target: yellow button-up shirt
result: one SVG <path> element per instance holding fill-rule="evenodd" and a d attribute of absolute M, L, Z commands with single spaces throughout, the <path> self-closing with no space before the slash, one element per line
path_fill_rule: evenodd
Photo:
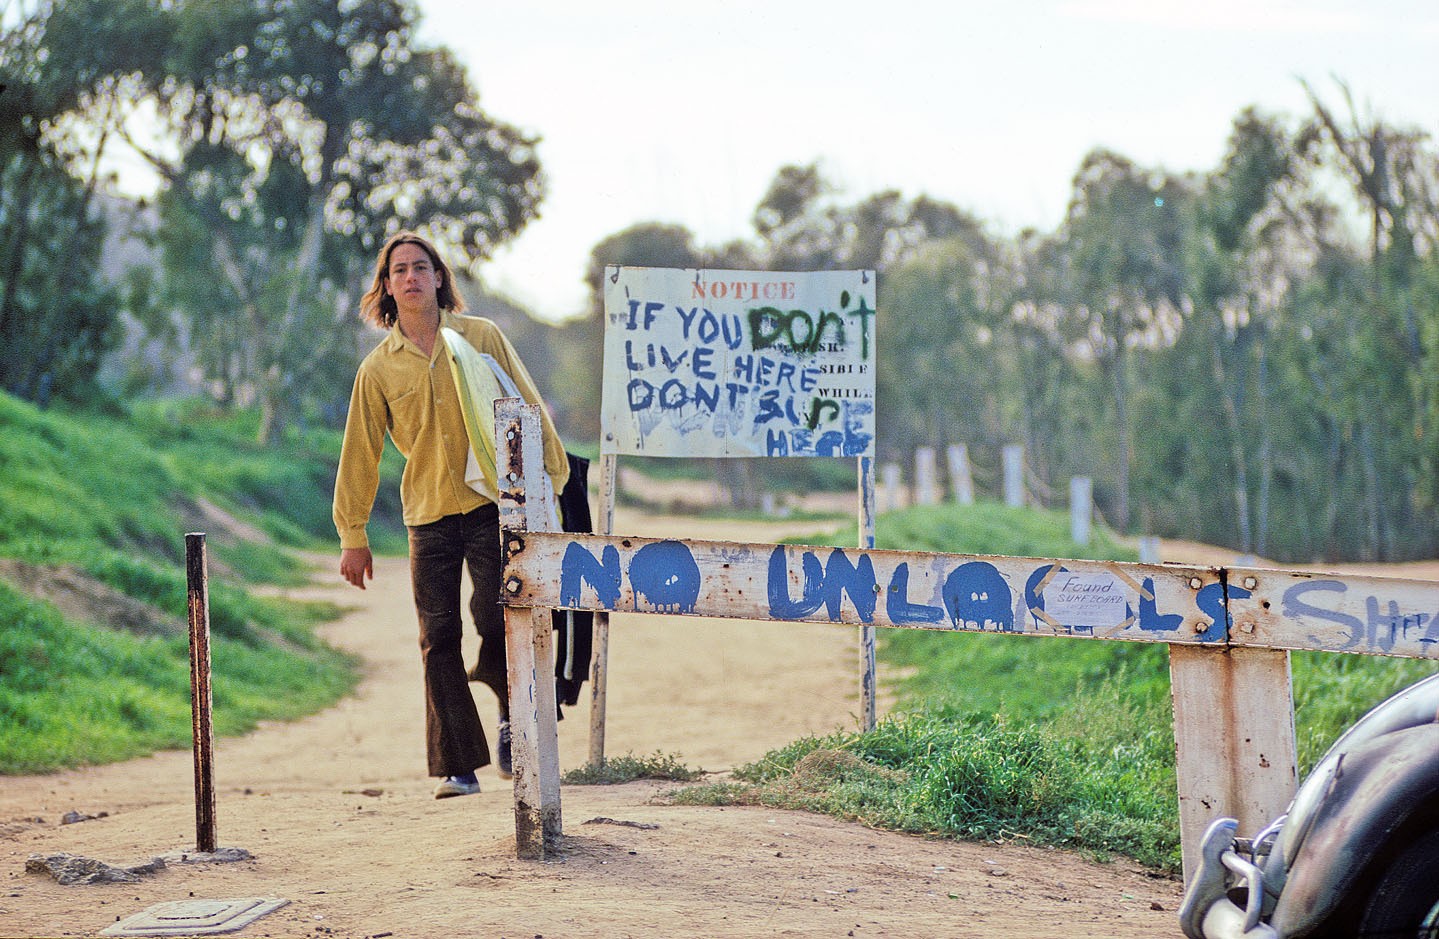
<path fill-rule="evenodd" d="M 378 469 L 386 431 L 406 461 L 400 488 L 404 523 L 411 526 L 429 523 L 449 515 L 468 512 L 490 501 L 465 483 L 469 444 L 457 391 L 440 336 L 428 358 L 396 325 L 359 366 L 352 392 L 334 494 L 333 515 L 342 549 L 368 546 L 366 529 L 379 481 Z M 532 380 L 509 341 L 491 320 L 441 311 L 441 326 L 457 330 L 480 352 L 492 355 L 512 378 L 526 402 L 541 405 L 545 467 L 557 492 L 570 473 L 564 448 Z"/>

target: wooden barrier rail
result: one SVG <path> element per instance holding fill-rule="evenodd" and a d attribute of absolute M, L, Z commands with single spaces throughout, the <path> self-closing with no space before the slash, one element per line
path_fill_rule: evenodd
<path fill-rule="evenodd" d="M 552 686 L 545 715 L 543 669 L 549 619 L 535 614 L 552 608 L 665 615 L 737 618 L 773 622 L 818 622 L 997 634 L 1166 643 L 1170 647 L 1181 828 L 1187 878 L 1196 860 L 1199 839 L 1211 818 L 1224 813 L 1238 818 L 1242 830 L 1256 830 L 1283 811 L 1298 784 L 1288 650 L 1302 649 L 1418 657 L 1439 655 L 1439 583 L 1259 569 L 988 556 L 542 532 L 523 485 L 525 465 L 539 466 L 538 456 L 521 454 L 521 440 L 539 440 L 537 411 L 529 428 L 517 402 L 497 405 L 498 452 L 508 453 L 508 476 L 501 480 L 502 595 L 510 637 L 512 720 L 516 736 L 517 845 L 521 856 L 541 857 L 560 832 Z M 532 785 L 535 774 L 554 780 Z"/>

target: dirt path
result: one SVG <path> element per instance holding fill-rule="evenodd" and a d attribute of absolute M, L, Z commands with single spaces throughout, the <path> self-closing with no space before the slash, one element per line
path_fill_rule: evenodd
<path fill-rule="evenodd" d="M 515 860 L 510 787 L 486 770 L 480 796 L 434 802 L 423 762 L 419 673 L 404 560 L 384 559 L 372 589 L 360 595 L 323 571 L 314 593 L 357 606 L 326 633 L 329 640 L 364 657 L 367 674 L 359 693 L 319 716 L 219 742 L 216 762 L 219 843 L 249 850 L 254 860 L 222 864 L 174 864 L 139 883 L 66 887 L 24 868 L 28 856 L 67 852 L 126 867 L 194 844 L 193 775 L 188 750 L 74 773 L 0 779 L 0 936 L 86 936 L 158 902 L 280 896 L 290 903 L 241 931 L 238 936 L 455 937 L 829 937 L 1177 937 L 1178 883 L 1154 879 L 1128 863 L 1096 864 L 1066 852 L 926 839 L 871 830 L 819 816 L 763 809 L 676 807 L 653 800 L 673 784 L 563 788 L 564 856 L 542 864 Z M 809 733 L 854 727 L 857 646 L 848 628 L 617 616 L 612 627 L 608 754 L 672 754 L 689 765 L 722 772 Z M 616 527 L 628 533 L 766 541 L 823 526 L 677 522 L 622 515 Z M 563 766 L 579 766 L 587 753 L 588 706 L 581 705 L 560 724 Z M 481 715 L 492 727 L 494 706 L 481 698 Z M 100 818 L 62 825 L 72 811 Z"/>

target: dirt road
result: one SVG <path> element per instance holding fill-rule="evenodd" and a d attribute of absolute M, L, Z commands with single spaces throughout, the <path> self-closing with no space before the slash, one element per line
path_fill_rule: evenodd
<path fill-rule="evenodd" d="M 309 593 L 356 605 L 352 613 L 326 630 L 328 640 L 363 657 L 366 677 L 357 694 L 318 716 L 219 742 L 216 761 L 219 842 L 251 852 L 252 861 L 173 864 L 137 883 L 62 887 L 48 875 L 25 872 L 27 857 L 65 852 L 127 867 L 194 844 L 193 774 L 189 751 L 56 775 L 0 779 L 0 936 L 87 936 L 159 902 L 273 896 L 290 902 L 235 936 L 640 938 L 645 937 L 1177 937 L 1178 882 L 1152 878 L 1128 863 L 1097 864 L 1061 851 L 927 839 L 881 832 L 823 817 L 757 808 L 678 808 L 655 798 L 675 784 L 563 788 L 564 852 L 558 860 L 525 863 L 514 858 L 511 788 L 487 769 L 480 796 L 434 801 L 424 767 L 418 658 L 404 560 L 383 559 L 371 590 L 356 593 L 325 570 Z M 608 754 L 671 754 L 688 765 L 722 772 L 804 735 L 855 726 L 856 638 L 848 628 L 617 616 L 612 624 Z M 767 541 L 814 524 L 731 526 L 622 516 L 615 527 L 627 533 Z M 560 728 L 563 767 L 577 767 L 586 760 L 588 715 L 586 706 L 567 711 Z M 481 698 L 481 715 L 492 729 L 494 704 Z M 68 811 L 96 818 L 62 825 Z"/>

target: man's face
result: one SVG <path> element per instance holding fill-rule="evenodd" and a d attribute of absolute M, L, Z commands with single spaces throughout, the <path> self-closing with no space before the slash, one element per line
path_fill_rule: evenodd
<path fill-rule="evenodd" d="M 438 308 L 437 292 L 441 285 L 441 275 L 437 272 L 429 255 L 421 246 L 410 243 L 402 243 L 391 251 L 385 288 L 401 312 L 420 313 L 431 312 Z"/>

